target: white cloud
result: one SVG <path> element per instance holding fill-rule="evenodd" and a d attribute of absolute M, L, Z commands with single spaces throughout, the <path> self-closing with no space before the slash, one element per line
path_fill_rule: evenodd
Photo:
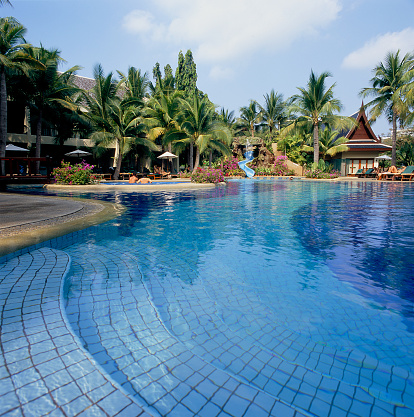
<path fill-rule="evenodd" d="M 230 79 L 234 76 L 234 71 L 230 68 L 224 68 L 220 66 L 213 66 L 210 71 L 209 75 L 211 79 L 218 80 L 222 80 Z"/>
<path fill-rule="evenodd" d="M 152 14 L 146 11 L 140 10 L 134 10 L 124 17 L 123 26 L 128 32 L 133 33 L 148 33 L 154 30 L 155 26 L 154 22 L 154 18 Z"/>
<path fill-rule="evenodd" d="M 125 16 L 124 27 L 128 32 L 140 34 L 147 41 L 156 39 L 163 42 L 170 42 L 177 45 L 182 49 L 191 48 L 197 60 L 208 62 L 213 65 L 251 56 L 256 52 L 266 51 L 270 54 L 287 47 L 296 40 L 319 31 L 337 18 L 341 8 L 341 0 L 254 0 L 196 0 L 153 0 L 152 4 L 160 10 L 156 17 L 143 10 L 135 10 Z M 212 75 L 219 73 L 219 69 L 212 71 Z"/>
<path fill-rule="evenodd" d="M 346 68 L 363 69 L 376 67 L 375 66 L 383 60 L 388 52 L 395 52 L 400 49 L 403 57 L 408 52 L 414 51 L 414 28 L 407 28 L 399 32 L 390 32 L 376 37 L 368 41 L 359 49 L 351 53 L 345 57 L 341 65 Z"/>

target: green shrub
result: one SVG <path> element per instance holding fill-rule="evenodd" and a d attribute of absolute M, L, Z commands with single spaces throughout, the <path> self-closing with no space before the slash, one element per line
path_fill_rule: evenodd
<path fill-rule="evenodd" d="M 83 161 L 79 163 L 72 166 L 71 164 L 61 161 L 61 167 L 56 168 L 52 171 L 52 175 L 54 179 L 57 184 L 78 185 L 92 184 L 98 181 L 92 172 L 94 166 L 87 164 Z"/>

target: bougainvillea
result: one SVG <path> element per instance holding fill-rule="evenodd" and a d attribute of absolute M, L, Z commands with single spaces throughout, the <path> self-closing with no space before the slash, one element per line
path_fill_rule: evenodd
<path fill-rule="evenodd" d="M 72 166 L 69 162 L 61 161 L 61 167 L 56 168 L 52 171 L 52 175 L 54 179 L 57 184 L 78 185 L 92 184 L 97 181 L 96 177 L 92 173 L 94 166 L 88 164 L 83 161 L 79 163 Z"/>
<path fill-rule="evenodd" d="M 225 182 L 225 178 L 223 174 L 222 170 L 213 168 L 204 168 L 198 167 L 195 172 L 191 174 L 191 182 L 202 183 L 212 183 L 216 184 L 221 182 Z"/>

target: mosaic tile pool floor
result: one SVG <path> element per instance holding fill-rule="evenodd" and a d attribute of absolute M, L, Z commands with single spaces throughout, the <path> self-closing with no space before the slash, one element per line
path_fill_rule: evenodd
<path fill-rule="evenodd" d="M 15 257 L 0 265 L 1 334 L 2 360 L 0 367 L 0 415 L 49 415 L 196 416 L 402 416 L 414 416 L 413 339 L 410 316 L 407 312 L 411 302 L 392 293 L 386 300 L 376 295 L 380 290 L 373 285 L 374 296 L 367 297 L 367 280 L 359 287 L 335 270 L 340 250 L 332 243 L 328 250 L 337 250 L 323 261 L 320 253 L 313 253 L 298 243 L 288 249 L 283 239 L 297 238 L 298 221 L 304 237 L 309 232 L 303 224 L 312 225 L 307 216 L 318 204 L 317 213 L 326 213 L 322 206 L 334 197 L 338 207 L 361 203 L 361 190 L 327 189 L 315 199 L 302 184 L 300 193 L 294 192 L 301 205 L 286 202 L 287 193 L 299 185 L 289 184 L 278 189 L 278 203 L 274 199 L 260 201 L 270 191 L 262 187 L 257 194 L 241 192 L 240 196 L 256 210 L 272 206 L 276 215 L 249 230 L 247 217 L 235 232 L 233 222 L 238 213 L 234 210 L 216 225 L 220 231 L 206 250 L 199 250 L 200 236 L 211 233 L 215 211 L 236 207 L 234 194 L 220 200 L 204 191 L 197 200 L 166 196 L 154 197 L 156 205 L 150 213 L 140 196 L 141 208 L 134 211 L 137 222 L 111 222 L 98 233 L 87 231 L 57 249 L 43 248 Z M 184 223 L 183 211 L 197 212 L 199 225 L 196 232 Z M 348 259 L 346 238 L 343 234 L 340 254 Z M 255 242 L 248 247 L 240 230 L 247 231 Z M 172 250 L 172 237 L 180 232 L 179 249 Z M 279 243 L 274 251 L 268 249 L 266 238 Z M 372 185 L 366 185 L 362 192 L 379 193 Z M 357 193 L 358 199 L 350 197 L 349 190 Z M 278 212 L 278 204 L 285 208 L 285 213 Z M 325 242 L 317 241 L 319 250 Z M 144 233 L 152 229 L 150 238 Z"/>

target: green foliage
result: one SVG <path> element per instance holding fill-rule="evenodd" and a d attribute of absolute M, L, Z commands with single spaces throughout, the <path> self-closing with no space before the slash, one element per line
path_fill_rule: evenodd
<path fill-rule="evenodd" d="M 323 160 L 321 160 L 317 163 L 313 163 L 310 169 L 305 171 L 304 175 L 308 178 L 317 179 L 332 179 L 340 177 L 340 172 L 334 169 L 331 164 L 327 163 Z"/>
<path fill-rule="evenodd" d="M 413 69 L 414 61 L 414 54 L 408 53 L 402 58 L 400 58 L 400 49 L 395 53 L 391 52 L 386 55 L 384 62 L 379 63 L 374 69 L 374 76 L 370 81 L 372 87 L 365 88 L 359 93 L 364 97 L 375 97 L 366 106 L 371 108 L 370 115 L 372 120 L 376 120 L 380 115 L 385 115 L 392 124 L 392 159 L 391 164 L 396 165 L 397 156 L 396 152 L 397 130 L 397 120 L 402 125 L 413 116 L 408 107 L 414 103 L 407 101 L 406 89 L 413 85 L 414 73 Z"/>
<path fill-rule="evenodd" d="M 84 162 L 73 165 L 73 166 L 69 163 L 62 161 L 61 167 L 55 168 L 52 172 L 52 176 L 54 177 L 56 184 L 77 185 L 81 185 L 92 184 L 97 181 L 96 177 L 92 173 L 94 166 L 87 164 Z"/>
<path fill-rule="evenodd" d="M 408 166 L 414 165 L 414 138 L 408 137 L 404 139 L 399 139 L 397 143 L 397 165 Z"/>
<path fill-rule="evenodd" d="M 224 177 L 223 173 L 220 169 L 210 168 L 204 168 L 198 167 L 191 175 L 191 182 L 200 183 L 213 183 L 215 184 L 226 181 Z"/>
<path fill-rule="evenodd" d="M 175 85 L 178 90 L 183 91 L 186 97 L 192 97 L 197 91 L 196 82 L 197 84 L 197 76 L 196 67 L 191 50 L 187 50 L 185 58 L 181 50 L 178 57 L 178 65 L 176 71 L 175 81 Z"/>

